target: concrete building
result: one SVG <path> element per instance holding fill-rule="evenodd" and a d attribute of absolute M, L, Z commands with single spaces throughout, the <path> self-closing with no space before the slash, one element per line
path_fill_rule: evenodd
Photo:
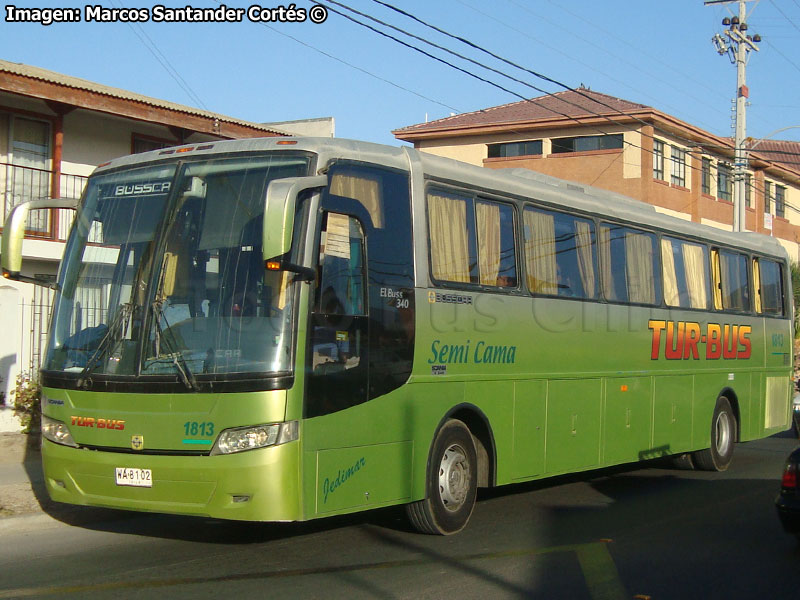
<path fill-rule="evenodd" d="M 730 230 L 733 223 L 733 143 L 731 139 L 717 136 L 646 105 L 638 104 L 583 88 L 572 90 L 404 127 L 393 132 L 398 139 L 413 143 L 416 149 L 490 168 L 524 168 L 618 192 L 651 204 L 659 211 L 685 219 Z M 777 237 L 795 262 L 800 259 L 800 142 L 753 140 L 749 168 L 746 175 L 746 229 Z"/>
<path fill-rule="evenodd" d="M 26 200 L 49 197 L 76 198 L 80 196 L 87 177 L 97 165 L 119 156 L 180 144 L 237 138 L 287 135 L 283 130 L 153 98 L 30 66 L 0 60 L 0 191 L 4 200 L 0 217 L 3 221 L 13 206 Z M 18 373 L 35 373 L 38 369 L 45 341 L 51 302 L 50 290 L 28 284 L 4 280 L 0 286 L 0 392 L 6 403 L 0 403 L 0 431 L 14 429 L 9 396 Z M 55 276 L 73 214 L 70 210 L 35 211 L 29 223 L 29 234 L 23 245 L 23 275 Z"/>

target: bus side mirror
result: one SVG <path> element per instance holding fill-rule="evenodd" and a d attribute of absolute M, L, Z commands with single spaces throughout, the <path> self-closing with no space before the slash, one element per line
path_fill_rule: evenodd
<path fill-rule="evenodd" d="M 61 209 L 65 208 L 76 210 L 80 201 L 76 199 L 41 199 L 23 202 L 13 207 L 5 222 L 2 237 L 2 244 L 0 248 L 0 265 L 3 277 L 8 279 L 26 281 L 33 283 L 44 284 L 37 279 L 21 276 L 22 258 L 22 248 L 28 216 L 31 210 L 50 209 Z"/>
<path fill-rule="evenodd" d="M 326 175 L 288 178 L 274 180 L 269 184 L 266 195 L 263 225 L 263 257 L 265 261 L 286 255 L 290 251 L 294 222 L 296 202 L 298 195 L 305 190 L 325 187 L 328 182 Z"/>

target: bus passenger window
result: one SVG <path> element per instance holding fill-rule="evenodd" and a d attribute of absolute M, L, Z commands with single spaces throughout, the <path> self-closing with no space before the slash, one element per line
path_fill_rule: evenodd
<path fill-rule="evenodd" d="M 757 285 L 756 302 L 757 312 L 770 315 L 780 316 L 784 315 L 783 284 L 782 266 L 779 262 L 758 258 L 754 260 L 754 279 Z"/>
<path fill-rule="evenodd" d="M 513 209 L 511 206 L 494 202 L 478 201 L 476 205 L 477 239 L 480 283 L 487 286 L 508 287 L 516 287 L 517 283 Z"/>
<path fill-rule="evenodd" d="M 472 199 L 438 191 L 427 195 L 428 205 L 429 232 L 432 275 L 435 280 L 460 283 L 477 283 L 477 275 L 472 267 L 476 264 L 474 244 L 474 232 L 470 227 L 470 223 L 474 223 Z"/>
<path fill-rule="evenodd" d="M 600 230 L 601 279 L 606 300 L 639 304 L 655 304 L 659 301 L 661 277 L 656 278 L 656 254 L 655 249 L 656 239 L 654 234 L 622 226 L 610 224 L 602 224 Z"/>
<path fill-rule="evenodd" d="M 665 302 L 667 306 L 686 308 L 706 309 L 708 305 L 709 275 L 708 266 L 708 250 L 706 246 L 664 236 L 661 241 L 661 250 L 663 270 L 663 282 Z"/>
<path fill-rule="evenodd" d="M 540 294 L 582 298 L 596 298 L 597 288 L 595 273 L 595 238 L 594 223 L 589 220 L 562 213 L 547 211 L 526 207 L 524 214 L 524 246 L 527 270 L 528 286 L 531 292 Z"/>
<path fill-rule="evenodd" d="M 740 311 L 746 311 L 750 309 L 750 296 L 747 267 L 747 259 L 745 255 L 721 249 L 718 252 L 719 268 L 718 266 L 719 288 L 721 295 L 721 305 L 723 310 Z"/>

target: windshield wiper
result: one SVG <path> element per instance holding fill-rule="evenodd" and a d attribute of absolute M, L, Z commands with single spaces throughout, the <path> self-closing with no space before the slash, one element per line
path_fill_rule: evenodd
<path fill-rule="evenodd" d="M 89 359 L 83 369 L 78 376 L 77 383 L 77 387 L 85 389 L 87 381 L 86 376 L 100 361 L 100 360 L 105 353 L 111 354 L 115 351 L 119 343 L 127 333 L 127 327 L 130 317 L 133 312 L 133 303 L 123 303 L 120 306 L 106 333 L 99 343 L 95 351 Z M 118 334 L 122 331 L 122 335 Z"/>
<path fill-rule="evenodd" d="M 177 350 L 177 345 L 176 340 L 169 324 L 164 315 L 163 302 L 155 302 L 151 305 L 156 332 L 155 346 L 156 359 L 161 358 L 161 340 L 163 340 L 171 358 L 176 371 L 187 389 L 194 391 L 198 390 L 197 382 L 181 351 Z M 169 331 L 169 336 L 165 336 L 160 322 L 163 317 Z"/>

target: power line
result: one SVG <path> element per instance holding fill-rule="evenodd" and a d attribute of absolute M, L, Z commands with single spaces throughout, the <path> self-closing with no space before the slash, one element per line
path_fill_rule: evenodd
<path fill-rule="evenodd" d="M 425 56 L 443 64 L 480 81 L 526 101 L 527 98 L 497 83 L 480 76 L 417 47 L 350 16 L 334 8 L 328 7 L 329 10 L 345 18 L 382 36 L 392 40 L 410 49 L 417 51 Z M 410 37 L 417 39 L 446 52 L 510 78 L 520 83 L 525 83 L 490 68 L 482 65 L 470 59 L 424 39 L 402 30 L 334 0 L 313 0 L 319 4 L 324 3 L 337 5 L 387 27 L 398 31 Z M 535 88 L 542 93 L 546 91 Z M 558 113 L 566 117 L 563 113 Z"/>
<path fill-rule="evenodd" d="M 296 37 L 279 30 L 264 22 L 259 22 L 259 24 L 274 32 L 295 42 L 328 58 L 360 72 L 366 75 L 396 88 L 400 90 L 416 96 L 419 98 L 438 105 L 455 112 L 462 112 L 461 109 L 456 108 L 445 103 L 429 97 L 378 75 L 310 44 Z M 212 0 L 218 4 L 222 4 L 222 0 Z"/>
<path fill-rule="evenodd" d="M 775 0 L 770 0 L 770 4 L 800 33 L 800 27 L 787 15 L 783 11 L 774 1 Z"/>
<path fill-rule="evenodd" d="M 522 97 L 518 94 L 499 85 L 474 74 L 445 60 L 435 56 L 413 45 L 403 41 L 385 32 L 381 31 L 370 25 L 362 22 L 331 7 L 331 11 L 384 37 L 386 37 L 408 48 L 416 50 L 424 55 L 440 62 L 470 76 L 490 84 L 516 96 L 527 102 L 532 102 L 535 100 Z M 498 73 L 508 78 L 519 82 L 521 81 L 471 59 L 463 56 L 439 45 L 409 33 L 392 25 L 356 10 L 335 0 L 322 0 L 322 1 L 342 7 L 354 13 L 362 16 L 382 25 L 428 44 L 493 72 Z M 592 101 L 612 109 L 627 118 L 631 118 L 639 123 L 653 126 L 655 130 L 660 130 L 652 124 L 632 116 L 594 98 L 578 90 L 573 90 L 562 83 L 548 77 L 538 74 L 523 67 L 519 67 L 549 81 L 554 81 L 567 90 L 572 91 L 581 95 Z M 429 27 L 446 35 L 460 40 L 464 39 L 439 29 L 436 26 L 430 25 L 403 10 L 392 7 L 395 10 L 403 14 L 407 14 L 413 19 L 424 24 Z M 699 147 L 702 149 L 707 149 L 712 147 L 711 145 L 697 143 L 691 140 L 687 140 L 671 133 L 662 131 L 662 132 L 675 137 L 685 143 L 690 147 Z M 549 107 L 543 107 L 555 113 L 575 121 L 579 124 L 586 125 L 574 116 L 567 115 Z M 581 107 L 595 116 L 603 118 L 616 125 L 620 124 L 607 116 L 590 110 L 584 107 Z M 639 149 L 654 155 L 657 153 L 653 150 L 645 149 L 628 141 L 624 141 L 625 144 Z M 571 102 L 551 93 L 544 91 L 545 94 L 574 106 L 578 106 Z M 697 167 L 690 164 L 687 166 L 684 162 L 684 166 L 691 170 L 702 170 L 702 167 Z M 375 2 L 387 7 L 391 7 L 389 4 L 380 0 L 372 0 Z M 732 150 L 732 148 L 717 146 L 713 146 L 715 149 Z M 524 82 L 520 82 L 522 83 L 539 91 L 541 90 Z M 656 140 L 656 138 L 647 134 L 641 133 L 644 137 L 649 137 Z M 497 56 L 487 50 L 483 49 L 481 50 L 493 56 Z M 782 166 L 778 163 L 770 161 L 765 161 L 771 164 Z M 786 202 L 785 205 L 795 210 L 798 210 Z M 609 135 L 608 133 L 598 129 L 602 135 Z M 469 45 L 479 48 L 470 42 L 464 41 Z M 509 62 L 501 57 L 497 57 L 505 62 Z M 665 159 L 672 160 L 667 157 L 662 155 Z M 689 149 L 689 154 L 694 153 Z"/>
<path fill-rule="evenodd" d="M 792 66 L 797 70 L 800 71 L 800 66 L 782 52 L 773 44 L 768 40 L 764 40 L 769 47 L 777 53 L 783 58 Z"/>
<path fill-rule="evenodd" d="M 395 11 L 415 21 L 440 33 L 466 44 L 510 65 L 530 73 L 540 78 L 553 83 L 562 87 L 566 90 L 574 91 L 580 95 L 585 97 L 590 100 L 602 105 L 629 118 L 632 118 L 641 124 L 646 125 L 652 125 L 654 129 L 673 136 L 675 135 L 670 132 L 665 132 L 654 125 L 623 112 L 618 109 L 589 96 L 579 90 L 572 90 L 566 85 L 556 80 L 516 64 L 504 58 L 469 41 L 462 37 L 450 33 L 440 28 L 430 24 L 415 16 L 408 12 L 393 6 L 382 0 L 373 0 L 373 2 Z M 697 144 L 691 140 L 687 140 L 678 136 L 674 136 L 691 147 L 700 147 L 703 149 L 709 149 L 711 146 L 704 144 Z M 800 209 L 793 206 L 784 199 L 784 206 L 788 207 L 800 213 Z M 606 116 L 596 112 L 587 109 L 588 110 L 597 116 L 603 117 L 609 120 L 613 123 L 617 124 L 617 122 L 610 119 Z M 487 67 L 470 59 L 465 59 L 473 63 L 488 69 L 492 71 L 497 72 L 495 69 Z M 625 142 L 633 146 L 649 152 L 655 156 L 655 151 L 648 150 L 629 142 Z M 379 22 L 396 30 L 402 31 L 395 27 L 384 23 L 367 15 L 363 15 L 369 17 L 374 21 Z M 692 165 L 683 165 L 691 170 L 702 170 L 702 167 L 696 167 Z M 781 167 L 784 166 L 782 164 L 767 160 L 767 163 Z M 333 2 L 339 6 L 346 6 L 334 0 L 324 0 L 322 1 Z M 651 139 L 656 140 L 655 136 L 650 136 L 646 134 L 642 133 L 643 136 L 653 138 Z M 551 97 L 557 98 L 554 94 L 548 92 L 544 92 Z M 422 39 L 406 32 L 402 32 L 418 39 Z M 568 116 L 551 109 L 549 109 L 563 116 Z M 558 98 L 559 99 L 574 105 L 574 103 L 569 102 L 561 98 Z M 503 75 L 517 81 L 516 79 L 501 73 Z M 716 146 L 719 149 L 728 149 L 728 148 Z M 427 42 L 436 47 L 440 47 L 438 45 Z M 605 135 L 609 135 L 604 132 L 601 132 Z M 662 155 L 665 160 L 667 157 Z M 370 29 L 375 29 L 370 27 Z M 457 53 L 456 55 L 460 57 Z"/>
<path fill-rule="evenodd" d="M 580 89 L 575 89 L 562 82 L 511 61 L 458 35 L 453 34 L 435 25 L 431 24 L 408 12 L 382 0 L 371 0 L 374 2 L 398 13 L 441 34 L 461 42 L 504 63 L 551 83 L 565 90 L 570 91 L 592 102 L 605 107 L 613 112 L 646 126 L 651 126 L 662 134 L 673 137 L 691 147 L 696 146 L 697 143 L 660 128 L 653 123 L 648 122 L 587 94 Z M 555 99 L 580 108 L 615 125 L 621 124 L 607 115 L 576 104 L 570 101 L 545 91 L 545 94 Z M 565 114 L 548 107 L 543 107 L 557 114 L 583 124 L 574 117 Z M 642 136 L 655 140 L 655 136 L 640 132 Z M 327 2 L 334 2 L 339 5 L 346 6 L 334 0 L 321 0 Z M 641 147 L 626 141 L 625 143 L 640 148 Z M 539 91 L 544 91 L 534 86 L 529 86 Z M 604 136 L 608 133 L 600 131 Z M 533 100 L 523 98 L 527 101 Z"/>
<path fill-rule="evenodd" d="M 549 6 L 556 6 L 576 19 L 582 21 L 604 35 L 615 39 L 619 42 L 646 56 L 652 61 L 658 63 L 680 75 L 681 80 L 688 79 L 697 85 L 695 87 L 702 87 L 716 94 L 723 95 L 706 85 L 693 79 L 684 71 L 680 71 L 673 66 L 658 58 L 651 56 L 644 52 L 613 32 L 599 27 L 595 22 L 591 22 L 580 15 L 556 3 L 551 2 Z M 545 20 L 553 26 L 557 27 L 599 50 L 604 51 L 618 60 L 624 62 L 637 71 L 663 84 L 674 85 L 674 82 L 667 82 L 622 57 L 616 55 L 603 45 L 596 44 L 573 33 L 568 29 L 544 17 L 533 12 L 530 7 L 516 0 L 506 0 L 511 4 L 541 20 Z M 641 94 L 647 95 L 647 93 L 632 87 L 629 83 L 622 82 L 607 74 L 599 71 L 553 46 L 549 46 L 551 49 L 592 69 L 610 79 Z M 531 37 L 527 33 L 502 22 L 492 16 L 479 10 L 463 0 L 456 1 L 508 27 L 526 37 Z M 717 106 L 706 102 L 704 98 L 695 96 L 690 92 L 685 92 L 685 96 L 716 111 L 718 110 Z"/>
<path fill-rule="evenodd" d="M 173 66 L 165 55 L 160 50 L 154 41 L 149 37 L 144 29 L 138 23 L 134 28 L 134 23 L 128 22 L 129 27 L 142 43 L 161 65 L 165 70 L 187 94 L 193 102 L 208 111 L 209 110 L 202 100 L 194 91 L 188 83 Z M 116 5 L 122 8 L 123 6 L 122 2 L 117 0 L 112 0 Z"/>

